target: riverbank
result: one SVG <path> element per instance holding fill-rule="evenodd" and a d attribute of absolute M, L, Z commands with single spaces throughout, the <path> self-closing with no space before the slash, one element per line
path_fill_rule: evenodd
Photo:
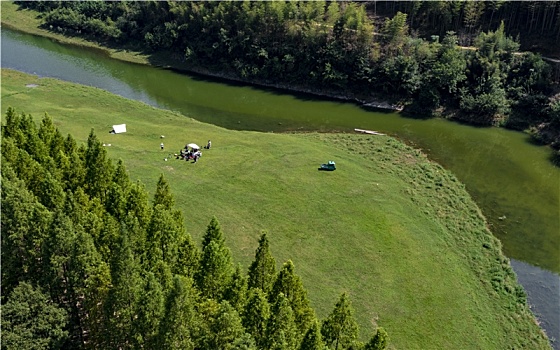
<path fill-rule="evenodd" d="M 46 111 L 63 133 L 71 133 L 81 142 L 85 142 L 90 129 L 94 127 L 102 142 L 113 146 L 107 148 L 111 157 L 124 159 L 132 179 L 140 179 L 151 192 L 160 173 L 164 173 L 184 214 L 189 232 L 199 241 L 210 216 L 217 215 L 236 260 L 247 266 L 253 257 L 255 244 L 262 229 L 270 233 L 272 250 L 278 262 L 291 258 L 302 277 L 319 317 L 325 317 L 340 290 L 350 291 L 364 337 L 368 337 L 372 319 L 388 330 L 394 348 L 482 348 L 486 349 L 519 348 L 550 348 L 523 299 L 523 293 L 498 242 L 486 228 L 486 222 L 463 186 L 452 174 L 427 159 L 421 152 L 385 136 L 334 134 L 278 134 L 232 131 L 194 121 L 182 115 L 149 107 L 144 104 L 118 97 L 99 89 L 3 70 L 2 104 L 33 114 L 37 120 Z M 159 149 L 160 135 L 165 135 L 166 149 L 178 149 L 188 142 L 204 142 L 210 138 L 215 146 L 195 165 L 178 161 L 164 162 L 165 153 Z M 315 170 L 319 164 L 333 158 L 332 148 L 337 148 L 337 171 L 327 174 Z M 127 124 L 129 132 L 120 136 L 104 133 L 116 122 Z"/>
<path fill-rule="evenodd" d="M 30 34 L 46 37 L 64 44 L 74 45 L 92 50 L 104 52 L 109 57 L 131 63 L 148 65 L 216 78 L 243 83 L 255 86 L 267 87 L 341 100 L 354 102 L 365 107 L 398 112 L 402 111 L 404 107 L 402 103 L 392 103 L 378 96 L 349 94 L 338 91 L 324 90 L 302 86 L 297 86 L 264 81 L 243 79 L 227 72 L 216 72 L 205 68 L 186 64 L 182 59 L 169 52 L 160 52 L 147 54 L 131 48 L 104 46 L 109 44 L 102 44 L 87 40 L 80 37 L 67 34 L 57 33 L 54 28 L 50 30 L 41 28 L 40 13 L 27 9 L 20 10 L 17 5 L 11 2 L 1 2 L 2 11 L 1 23 L 4 27 Z"/>

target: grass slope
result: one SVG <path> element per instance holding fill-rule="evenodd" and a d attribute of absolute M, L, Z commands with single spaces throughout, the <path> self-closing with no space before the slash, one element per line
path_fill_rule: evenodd
<path fill-rule="evenodd" d="M 551 348 L 526 305 L 515 302 L 516 281 L 508 261 L 501 253 L 500 244 L 490 233 L 480 212 L 461 184 L 452 175 L 417 151 L 389 137 L 340 134 L 282 134 L 230 131 L 196 121 L 170 111 L 160 110 L 93 88 L 2 69 L 2 115 L 9 106 L 33 115 L 37 122 L 47 111 L 63 134 L 70 133 L 83 143 L 93 127 L 102 142 L 112 144 L 107 149 L 110 157 L 124 159 L 132 180 L 140 179 L 152 193 L 159 174 L 164 173 L 170 184 L 178 206 L 184 213 L 188 231 L 199 242 L 211 215 L 217 215 L 235 259 L 246 268 L 252 260 L 260 232 L 269 232 L 272 251 L 278 263 L 293 259 L 319 317 L 325 317 L 342 291 L 348 291 L 353 301 L 363 338 L 370 337 L 373 323 L 385 327 L 390 335 L 392 349 L 492 349 Z M 164 162 L 164 157 L 190 142 L 205 144 L 210 138 L 214 148 L 205 152 L 197 165 L 173 159 Z M 335 159 L 338 169 L 334 172 L 317 172 L 318 164 Z M 126 122 L 127 134 L 110 135 L 111 125 Z M 159 149 L 160 135 L 164 135 L 165 151 Z M 26 84 L 38 84 L 30 89 Z"/>

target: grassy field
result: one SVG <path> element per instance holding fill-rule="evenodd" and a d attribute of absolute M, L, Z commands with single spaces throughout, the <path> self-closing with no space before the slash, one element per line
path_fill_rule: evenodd
<path fill-rule="evenodd" d="M 70 133 L 83 143 L 93 127 L 101 141 L 112 145 L 106 149 L 111 157 L 124 159 L 132 179 L 140 180 L 153 192 L 159 174 L 165 174 L 175 195 L 176 204 L 184 213 L 188 230 L 198 243 L 212 215 L 218 216 L 236 261 L 247 267 L 253 258 L 259 235 L 264 231 L 269 232 L 272 251 L 279 265 L 288 258 L 293 260 L 319 317 L 325 317 L 342 291 L 348 291 L 355 307 L 363 338 L 369 337 L 375 323 L 385 327 L 391 338 L 391 347 L 401 349 L 494 349 L 549 348 L 547 341 L 525 305 L 517 304 L 515 296 L 516 281 L 508 261 L 501 253 L 499 242 L 491 236 L 477 207 L 455 177 L 417 151 L 389 137 L 341 134 L 281 134 L 231 131 L 201 123 L 181 115 L 122 98 L 98 89 L 29 75 L 2 69 L 2 115 L 9 105 L 34 116 L 37 122 L 47 111 L 63 134 Z M 205 152 L 197 164 L 164 158 L 190 142 L 205 144 L 210 138 L 214 148 Z M 319 163 L 336 160 L 338 171 L 318 172 Z M 116 135 L 109 134 L 112 124 L 127 123 L 128 133 Z M 165 151 L 160 150 L 160 135 L 164 135 Z"/>

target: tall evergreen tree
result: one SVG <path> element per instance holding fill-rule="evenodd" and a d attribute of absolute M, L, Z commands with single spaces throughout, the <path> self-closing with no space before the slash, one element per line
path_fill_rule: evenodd
<path fill-rule="evenodd" d="M 199 317 L 195 309 L 196 299 L 195 291 L 189 279 L 181 276 L 175 276 L 173 282 L 173 286 L 168 295 L 165 308 L 165 313 L 159 328 L 158 339 L 158 348 L 162 349 L 177 350 L 194 350 L 196 345 L 196 336 L 200 322 Z"/>
<path fill-rule="evenodd" d="M 334 309 L 323 322 L 321 329 L 321 331 L 325 344 L 335 350 L 342 349 L 348 349 L 358 340 L 358 327 L 353 314 L 354 312 L 346 293 L 343 293 L 336 304 Z"/>
<path fill-rule="evenodd" d="M 247 292 L 247 278 L 243 274 L 240 264 L 238 264 L 234 272 L 229 286 L 225 289 L 224 297 L 229 303 L 238 313 L 242 312 L 246 302 Z"/>
<path fill-rule="evenodd" d="M 154 209 L 157 205 L 161 205 L 167 210 L 172 210 L 174 205 L 174 199 L 172 194 L 168 183 L 163 174 L 161 174 L 159 178 L 156 186 L 156 190 L 154 196 L 153 205 Z"/>
<path fill-rule="evenodd" d="M 130 214 L 138 223 L 140 228 L 146 229 L 150 221 L 152 215 L 147 192 L 143 184 L 139 180 L 130 187 L 128 195 L 126 207 L 126 212 Z"/>
<path fill-rule="evenodd" d="M 232 271 L 231 254 L 228 248 L 213 241 L 211 241 L 204 249 L 197 274 L 195 276 L 198 287 L 204 296 L 218 300 L 222 299 L 227 288 L 231 284 Z"/>
<path fill-rule="evenodd" d="M 51 214 L 44 206 L 37 202 L 36 198 L 25 188 L 25 184 L 17 178 L 12 169 L 6 164 L 2 164 L 1 196 L 2 200 L 1 230 L 1 234 L 2 288 L 3 295 L 9 295 L 10 291 L 17 286 L 19 282 L 24 280 L 35 281 L 40 280 L 45 273 L 45 263 L 42 258 L 42 251 L 44 243 L 47 238 L 47 229 L 51 220 Z"/>
<path fill-rule="evenodd" d="M 152 210 L 152 217 L 149 225 L 147 229 L 146 245 L 148 258 L 150 261 L 150 265 L 152 266 L 159 260 L 163 260 L 169 267 L 174 266 L 177 256 L 178 245 L 183 235 L 183 233 L 169 210 L 165 209 L 160 203 Z"/>
<path fill-rule="evenodd" d="M 70 283 L 68 273 L 70 256 L 75 239 L 74 226 L 70 219 L 60 210 L 54 213 L 53 219 L 48 230 L 48 235 L 42 250 L 42 260 L 45 265 L 44 273 L 40 278 L 41 283 L 50 293 L 60 305 L 67 306 L 68 303 L 69 283 Z"/>
<path fill-rule="evenodd" d="M 133 326 L 137 317 L 137 304 L 142 291 L 142 281 L 140 277 L 140 268 L 139 263 L 133 255 L 126 231 L 120 236 L 120 241 L 112 256 L 111 266 L 112 286 L 109 292 L 106 305 L 106 315 L 108 322 L 107 332 L 111 335 L 107 347 L 125 349 L 134 347 L 129 335 L 132 334 Z"/>
<path fill-rule="evenodd" d="M 255 254 L 255 259 L 249 267 L 248 288 L 260 288 L 266 294 L 268 294 L 272 288 L 276 275 L 276 262 L 269 249 L 269 242 L 266 233 L 263 233 L 259 241 L 259 245 Z"/>
<path fill-rule="evenodd" d="M 82 226 L 78 225 L 75 228 L 76 233 L 71 255 L 68 264 L 68 278 L 70 289 L 71 315 L 74 315 L 75 325 L 75 331 L 81 332 L 77 338 L 84 344 L 99 344 L 105 337 L 105 332 L 100 321 L 103 316 L 103 302 L 106 300 L 110 285 L 111 278 L 109 266 L 102 260 L 101 256 L 97 251 L 91 235 L 83 230 Z"/>
<path fill-rule="evenodd" d="M 283 293 L 279 293 L 273 306 L 272 307 L 271 314 L 267 326 L 266 347 L 267 349 L 290 350 L 296 349 L 298 342 L 298 332 L 293 313 L 289 300 L 285 297 Z"/>
<path fill-rule="evenodd" d="M 130 181 L 122 160 L 119 160 L 114 172 L 112 181 L 108 188 L 107 199 L 105 203 L 106 210 L 119 221 L 123 221 L 126 215 L 126 210 L 127 198 L 130 185 Z"/>
<path fill-rule="evenodd" d="M 282 294 L 287 300 L 292 310 L 299 335 L 303 336 L 308 329 L 312 321 L 315 317 L 313 310 L 310 306 L 306 291 L 303 286 L 301 279 L 294 271 L 294 266 L 291 260 L 288 260 L 283 266 L 282 270 L 277 275 L 272 291 L 269 295 L 269 300 L 271 304 L 275 304 L 279 295 Z"/>
<path fill-rule="evenodd" d="M 210 349 L 232 349 L 236 348 L 235 344 L 243 340 L 246 334 L 241 322 L 239 315 L 235 309 L 226 301 L 222 301 L 215 313 L 208 318 L 207 322 L 207 326 L 200 342 L 199 348 Z"/>
<path fill-rule="evenodd" d="M 311 326 L 306 333 L 300 345 L 299 350 L 322 350 L 326 347 L 323 342 L 319 324 L 317 320 L 314 320 L 311 324 Z"/>
<path fill-rule="evenodd" d="M 68 318 L 65 310 L 59 307 L 50 300 L 39 288 L 35 288 L 26 282 L 22 282 L 12 291 L 7 299 L 7 302 L 2 305 L 2 330 L 1 345 L 2 349 L 10 350 L 27 349 L 32 350 L 53 349 L 60 348 L 68 336 L 68 332 L 64 329 Z"/>
<path fill-rule="evenodd" d="M 137 305 L 136 314 L 139 316 L 134 320 L 133 327 L 133 339 L 135 348 L 142 348 L 153 349 L 157 348 L 157 336 L 160 324 L 162 320 L 164 312 L 164 297 L 162 287 L 152 272 L 148 272 L 145 281 L 144 287 Z"/>
<path fill-rule="evenodd" d="M 23 143 L 20 143 L 20 147 L 21 147 L 35 160 L 40 163 L 43 163 L 45 157 L 48 157 L 48 151 L 41 139 L 39 138 L 37 126 L 34 121 L 32 116 L 29 114 L 22 114 L 20 119 L 19 128 L 23 135 Z"/>
<path fill-rule="evenodd" d="M 195 280 L 199 289 L 205 296 L 219 300 L 223 297 L 226 289 L 230 284 L 232 273 L 232 265 L 231 252 L 225 243 L 219 222 L 213 217 L 208 227 L 205 235 L 203 239 L 203 251 L 199 266 L 199 269 L 195 275 Z"/>
<path fill-rule="evenodd" d="M 178 251 L 177 259 L 174 270 L 174 273 L 179 274 L 186 277 L 193 278 L 195 274 L 199 267 L 200 253 L 199 249 L 194 242 L 190 234 L 187 233 L 179 244 Z"/>
<path fill-rule="evenodd" d="M 249 291 L 249 293 L 246 304 L 242 315 L 243 324 L 248 333 L 252 335 L 255 340 L 256 344 L 259 349 L 265 348 L 266 344 L 266 328 L 270 314 L 270 306 L 263 291 L 259 288 L 254 288 Z"/>
<path fill-rule="evenodd" d="M 106 151 L 92 129 L 88 137 L 87 146 L 85 156 L 85 164 L 86 172 L 85 176 L 86 186 L 86 193 L 93 197 L 98 197 L 103 200 L 105 199 L 112 175 L 113 171 L 111 163 L 107 156 Z"/>
<path fill-rule="evenodd" d="M 207 227 L 206 231 L 203 237 L 203 241 L 202 244 L 203 250 L 211 241 L 215 241 L 221 243 L 225 243 L 225 239 L 224 239 L 220 224 L 217 218 L 214 216 Z"/>
<path fill-rule="evenodd" d="M 12 107 L 8 107 L 6 112 L 5 125 L 2 125 L 2 138 L 8 138 L 10 137 L 15 139 L 18 132 L 20 132 L 19 128 L 20 116 L 16 112 L 16 110 Z"/>
<path fill-rule="evenodd" d="M 389 341 L 389 337 L 387 333 L 384 329 L 384 328 L 381 327 L 377 329 L 376 333 L 365 346 L 364 350 L 385 350 Z"/>
<path fill-rule="evenodd" d="M 85 162 L 80 155 L 73 139 L 69 134 L 65 140 L 64 145 L 68 159 L 68 166 L 61 169 L 62 171 L 62 182 L 64 183 L 65 189 L 69 189 L 75 191 L 80 187 L 84 186 L 86 177 L 86 172 Z"/>
<path fill-rule="evenodd" d="M 38 134 L 39 138 L 43 143 L 47 149 L 51 150 L 51 143 L 54 138 L 57 131 L 56 127 L 54 125 L 52 118 L 46 113 L 41 121 L 40 126 L 38 130 Z"/>

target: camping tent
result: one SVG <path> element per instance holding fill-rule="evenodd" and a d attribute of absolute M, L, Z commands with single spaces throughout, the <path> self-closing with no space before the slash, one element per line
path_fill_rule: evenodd
<path fill-rule="evenodd" d="M 125 133 L 126 131 L 126 124 L 121 124 L 119 125 L 113 125 L 113 128 L 112 133 L 118 134 L 119 133 Z"/>

